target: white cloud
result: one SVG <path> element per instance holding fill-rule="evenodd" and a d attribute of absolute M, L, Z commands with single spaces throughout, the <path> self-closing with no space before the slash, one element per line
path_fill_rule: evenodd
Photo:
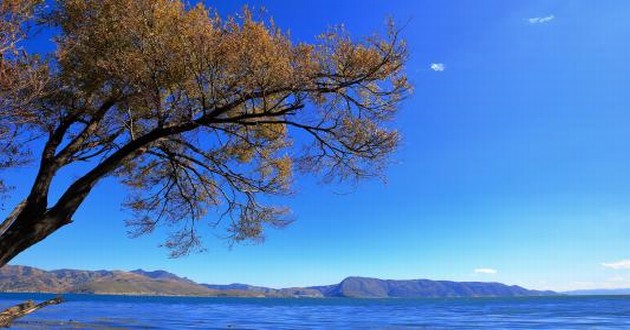
<path fill-rule="evenodd" d="M 601 265 L 605 267 L 618 270 L 621 269 L 630 269 L 630 260 L 626 259 L 625 260 L 621 260 L 616 262 L 606 263 L 602 263 Z"/>
<path fill-rule="evenodd" d="M 497 270 L 489 268 L 478 268 L 474 270 L 475 273 L 486 274 L 496 274 L 497 272 Z"/>
<path fill-rule="evenodd" d="M 432 70 L 437 72 L 441 72 L 445 71 L 446 67 L 443 63 L 431 63 L 430 68 Z"/>
<path fill-rule="evenodd" d="M 535 17 L 529 18 L 527 19 L 530 24 L 544 24 L 549 22 L 555 18 L 554 14 L 542 17 Z"/>

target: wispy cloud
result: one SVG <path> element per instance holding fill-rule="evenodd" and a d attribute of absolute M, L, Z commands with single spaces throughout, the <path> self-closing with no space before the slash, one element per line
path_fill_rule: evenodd
<path fill-rule="evenodd" d="M 556 17 L 552 14 L 547 16 L 541 17 L 536 17 L 528 18 L 527 21 L 531 24 L 544 24 L 549 22 L 553 20 Z"/>
<path fill-rule="evenodd" d="M 616 262 L 604 263 L 600 264 L 605 267 L 618 270 L 621 269 L 630 269 L 630 260 L 628 259 L 624 259 Z"/>
<path fill-rule="evenodd" d="M 474 270 L 475 273 L 484 274 L 496 274 L 497 272 L 497 270 L 490 268 L 478 268 Z"/>
<path fill-rule="evenodd" d="M 446 67 L 445 64 L 441 63 L 431 63 L 430 68 L 432 70 L 437 72 L 441 72 L 445 71 Z"/>

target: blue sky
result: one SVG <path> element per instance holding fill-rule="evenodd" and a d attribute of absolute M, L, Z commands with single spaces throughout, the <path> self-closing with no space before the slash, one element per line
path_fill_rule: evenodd
<path fill-rule="evenodd" d="M 533 288 L 559 290 L 602 287 L 630 287 L 630 92 L 630 42 L 630 26 L 626 17 L 630 4 L 623 1 L 377 1 L 215 1 L 210 3 L 222 14 L 234 13 L 245 3 L 256 6 L 264 5 L 280 27 L 291 30 L 292 39 L 309 41 L 328 26 L 342 23 L 356 36 L 383 30 L 385 18 L 389 16 L 406 25 L 404 32 L 411 54 L 407 70 L 416 90 L 403 104 L 396 123 L 405 138 L 384 184 L 378 181 L 363 182 L 358 188 L 321 185 L 314 178 L 296 177 L 295 195 L 284 199 L 298 220 L 287 229 L 268 232 L 266 244 L 229 248 L 209 230 L 205 242 L 208 252 L 171 260 L 164 249 L 156 248 L 165 236 L 158 234 L 133 240 L 127 238 L 123 220 L 128 216 L 119 209 L 126 192 L 111 179 L 102 182 L 75 216 L 75 222 L 14 259 L 12 263 L 44 268 L 115 269 L 163 269 L 206 283 L 240 282 L 278 287 L 336 283 L 350 275 L 398 279 L 422 278 L 459 280 L 496 281 Z M 18 187 L 6 204 L 10 205 L 25 194 L 35 169 L 25 168 L 7 173 L 4 178 Z"/>

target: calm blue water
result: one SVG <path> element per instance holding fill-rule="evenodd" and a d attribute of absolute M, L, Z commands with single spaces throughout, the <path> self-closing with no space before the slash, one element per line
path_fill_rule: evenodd
<path fill-rule="evenodd" d="M 274 299 L 236 298 L 146 297 L 64 295 L 67 301 L 60 305 L 50 306 L 15 322 L 14 328 L 19 329 L 261 329 L 448 329 L 454 328 L 533 329 L 630 329 L 630 296 L 502 298 L 400 299 Z M 52 295 L 14 294 L 0 294 L 0 310 L 30 298 L 38 301 L 49 299 Z"/>

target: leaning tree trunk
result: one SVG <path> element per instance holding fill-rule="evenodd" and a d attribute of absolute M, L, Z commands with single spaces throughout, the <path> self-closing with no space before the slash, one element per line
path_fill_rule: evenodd
<path fill-rule="evenodd" d="M 0 235 L 0 267 L 4 266 L 12 259 L 20 253 L 30 247 L 47 237 L 55 231 L 71 221 L 55 216 L 45 214 L 41 216 L 30 218 L 28 215 L 20 216 Z"/>
<path fill-rule="evenodd" d="M 5 265 L 18 254 L 42 240 L 63 226 L 71 222 L 69 217 L 64 217 L 53 209 L 42 212 L 38 212 L 36 208 L 30 206 L 27 199 L 16 206 L 13 211 L 0 225 L 0 268 Z M 0 312 L 0 327 L 10 327 L 13 321 L 47 306 L 62 303 L 62 297 L 57 297 L 36 305 L 33 301 L 28 301 L 14 306 Z"/>
<path fill-rule="evenodd" d="M 25 208 L 25 204 L 21 203 L 9 217 L 2 223 L 0 235 L 0 268 L 22 251 L 42 240 L 56 230 L 67 223 L 58 218 L 50 217 L 28 217 L 28 213 L 24 214 Z M 0 327 L 10 327 L 12 322 L 16 319 L 24 316 L 49 305 L 58 304 L 62 302 L 62 297 L 57 297 L 36 305 L 33 301 L 28 301 L 24 303 L 16 305 L 0 312 Z"/>
<path fill-rule="evenodd" d="M 71 218 L 99 179 L 107 173 L 102 168 L 100 172 L 93 171 L 84 177 L 74 182 L 60 198 L 54 206 L 47 208 L 47 201 L 48 187 L 40 185 L 37 179 L 31 193 L 25 201 L 19 204 L 11 214 L 0 226 L 5 231 L 0 231 L 0 267 L 4 266 L 12 259 L 23 251 L 41 241 L 60 228 L 72 222 Z"/>
<path fill-rule="evenodd" d="M 0 224 L 0 228 L 6 228 L 5 232 L 0 231 L 0 267 L 4 266 L 13 258 L 23 251 L 42 240 L 60 228 L 72 222 L 71 218 L 99 180 L 108 175 L 127 159 L 136 157 L 146 151 L 149 144 L 163 137 L 188 131 L 200 125 L 196 122 L 186 126 L 157 129 L 129 143 L 118 150 L 83 176 L 71 184 L 58 200 L 54 206 L 47 208 L 48 189 L 53 178 L 60 165 L 51 160 L 54 156 L 54 146 L 59 145 L 54 141 L 49 141 L 43 154 L 40 169 L 30 194 L 24 205 L 20 204 L 8 219 Z"/>
<path fill-rule="evenodd" d="M 33 301 L 29 301 L 16 305 L 5 310 L 0 313 L 0 327 L 10 327 L 12 322 L 16 319 L 22 317 L 31 313 L 37 310 L 47 306 L 61 303 L 64 300 L 60 297 L 54 298 L 36 305 Z"/>

